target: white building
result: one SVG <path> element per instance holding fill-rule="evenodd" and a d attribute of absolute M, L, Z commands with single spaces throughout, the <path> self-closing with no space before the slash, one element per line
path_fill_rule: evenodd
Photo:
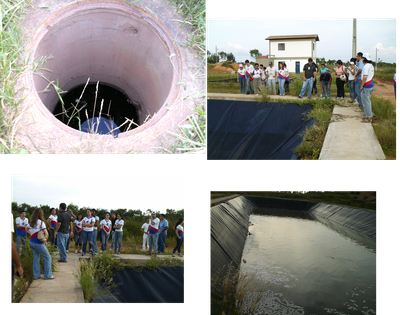
<path fill-rule="evenodd" d="M 274 66 L 278 68 L 278 62 L 285 62 L 290 72 L 301 73 L 304 65 L 308 62 L 308 58 L 312 58 L 316 63 L 316 42 L 320 40 L 317 34 L 310 35 L 292 35 L 274 36 L 270 36 L 265 40 L 269 40 L 269 56 L 259 56 L 256 62 L 268 67 L 269 61 L 274 62 Z"/>

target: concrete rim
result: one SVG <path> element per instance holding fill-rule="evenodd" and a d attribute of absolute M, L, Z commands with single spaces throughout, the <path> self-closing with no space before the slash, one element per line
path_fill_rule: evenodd
<path fill-rule="evenodd" d="M 172 81 L 170 87 L 170 92 L 157 112 L 151 119 L 138 127 L 130 131 L 119 134 L 120 139 L 126 138 L 152 127 L 168 112 L 163 104 L 173 104 L 178 94 L 178 89 L 176 83 L 181 75 L 181 58 L 179 52 L 176 48 L 176 44 L 170 40 L 171 36 L 167 28 L 160 22 L 155 20 L 154 16 L 139 7 L 132 7 L 119 1 L 107 0 L 103 1 L 95 0 L 88 0 L 78 3 L 71 4 L 54 14 L 43 23 L 38 28 L 28 47 L 29 51 L 36 52 L 37 49 L 45 35 L 49 32 L 49 29 L 67 18 L 79 13 L 95 9 L 102 9 L 122 12 L 126 14 L 131 14 L 148 24 L 157 32 L 160 38 L 169 50 L 169 55 L 175 55 L 171 58 L 174 68 L 178 71 L 173 71 Z M 88 134 L 72 128 L 57 120 L 42 101 L 35 87 L 34 75 L 33 71 L 29 71 L 29 85 L 33 91 L 34 102 L 40 111 L 55 128 L 59 128 L 71 135 L 82 138 L 87 138 L 94 135 Z M 32 65 L 35 58 L 35 54 L 31 53 L 29 61 Z M 101 137 L 114 138 L 111 136 L 101 135 Z"/>

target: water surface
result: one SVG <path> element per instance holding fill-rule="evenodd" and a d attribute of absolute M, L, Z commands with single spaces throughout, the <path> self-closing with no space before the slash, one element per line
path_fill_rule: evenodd
<path fill-rule="evenodd" d="M 251 225 L 249 230 L 251 234 L 247 239 L 242 258 L 247 262 L 241 264 L 242 272 L 249 272 L 254 274 L 254 288 L 262 293 L 262 297 L 258 305 L 258 314 L 376 314 L 376 243 L 367 237 L 355 233 L 342 227 L 328 226 L 312 217 L 307 212 L 293 211 L 269 211 L 265 209 L 258 209 L 257 213 L 250 216 Z"/>

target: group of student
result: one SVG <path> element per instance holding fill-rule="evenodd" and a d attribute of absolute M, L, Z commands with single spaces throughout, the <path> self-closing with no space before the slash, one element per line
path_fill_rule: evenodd
<path fill-rule="evenodd" d="M 269 67 L 266 67 L 261 64 L 255 63 L 254 67 L 250 64 L 249 60 L 245 60 L 245 66 L 239 63 L 239 68 L 237 72 L 237 80 L 240 84 L 240 92 L 243 94 L 254 94 L 258 95 L 259 91 L 261 92 L 263 88 L 267 88 L 276 96 L 276 84 L 278 84 L 279 90 L 279 95 L 286 96 L 286 89 L 288 92 L 289 86 L 289 70 L 284 62 L 279 62 L 277 70 L 274 66 L 272 62 L 269 62 Z"/>
<path fill-rule="evenodd" d="M 69 210 L 66 210 L 66 203 L 61 203 L 59 207 L 59 213 L 57 216 L 55 208 L 51 208 L 49 218 L 45 221 L 43 210 L 39 208 L 35 209 L 29 221 L 24 210 L 20 211 L 20 215 L 15 221 L 16 225 L 17 239 L 16 250 L 19 256 L 21 244 L 22 246 L 22 251 L 21 255 L 24 255 L 27 234 L 30 234 L 30 240 L 29 245 L 33 253 L 33 274 L 34 280 L 41 278 L 48 279 L 54 279 L 51 268 L 51 257 L 46 245 L 48 241 L 43 241 L 39 236 L 39 232 L 42 231 L 46 240 L 50 233 L 51 241 L 51 245 L 55 245 L 58 249 L 60 253 L 59 263 L 67 263 L 67 255 L 70 239 L 75 240 L 75 253 L 84 256 L 87 251 L 87 246 L 89 243 L 89 253 L 94 256 L 98 251 L 96 239 L 98 228 L 101 234 L 101 248 L 100 252 L 106 251 L 109 238 L 111 235 L 112 239 L 110 250 L 114 250 L 114 254 L 121 254 L 124 220 L 121 214 L 110 213 L 106 213 L 104 218 L 100 221 L 95 209 L 88 209 L 85 218 L 81 213 L 76 216 Z M 165 215 L 161 215 L 161 221 L 157 218 L 157 214 L 153 211 L 150 218 L 146 218 L 146 223 L 142 225 L 143 237 L 143 251 L 145 251 L 147 242 L 147 255 L 151 255 L 153 246 L 155 258 L 159 249 L 160 253 L 164 253 L 168 224 Z M 183 226 L 183 219 L 179 219 L 175 226 L 176 238 L 177 244 L 172 253 L 174 257 L 176 252 L 181 256 L 181 248 L 184 236 Z M 40 257 L 42 257 L 44 262 L 44 275 L 40 274 Z"/>
<path fill-rule="evenodd" d="M 336 80 L 337 92 L 336 99 L 344 99 L 345 93 L 344 87 L 346 82 L 348 82 L 350 93 L 350 103 L 354 103 L 359 106 L 359 110 L 364 110 L 365 116 L 361 122 L 372 122 L 373 113 L 372 115 L 371 95 L 374 89 L 374 69 L 370 55 L 359 52 L 356 57 L 350 59 L 349 67 L 346 68 L 341 60 L 337 60 L 335 69 L 329 69 L 322 62 L 320 70 L 311 57 L 303 68 L 303 83 L 299 98 L 303 98 L 308 87 L 308 99 L 314 92 L 317 97 L 317 74 L 320 75 L 319 79 L 322 92 L 320 97 L 330 97 L 331 88 L 331 84 L 334 74 Z M 274 67 L 272 62 L 269 62 L 269 67 L 265 67 L 257 63 L 253 66 L 246 59 L 244 68 L 240 63 L 237 75 L 237 80 L 240 84 L 240 92 L 244 94 L 258 94 L 264 85 L 276 95 L 276 82 L 279 86 L 279 95 L 286 95 L 285 90 L 288 90 L 289 82 L 289 72 L 284 62 L 279 62 L 279 69 Z M 394 90 L 396 96 L 396 73 L 393 78 L 394 82 Z"/>

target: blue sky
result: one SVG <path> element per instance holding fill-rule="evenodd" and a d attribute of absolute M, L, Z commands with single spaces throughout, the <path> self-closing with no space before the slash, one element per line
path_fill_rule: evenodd
<path fill-rule="evenodd" d="M 320 40 L 317 44 L 317 57 L 321 58 L 347 61 L 351 58 L 352 48 L 352 37 L 353 19 L 328 19 L 324 20 L 316 19 L 246 19 L 222 19 L 214 18 L 207 21 L 207 49 L 214 53 L 216 45 L 219 51 L 232 52 L 235 56 L 237 61 L 251 60 L 249 52 L 252 49 L 257 49 L 264 55 L 268 54 L 268 41 L 264 39 L 273 35 L 287 35 L 318 34 Z M 378 48 L 378 58 L 386 62 L 396 62 L 396 19 L 357 19 L 357 51 L 368 52 L 375 61 L 375 48 Z"/>
<path fill-rule="evenodd" d="M 96 208 L 113 209 L 124 208 L 145 211 L 149 209 L 160 211 L 167 209 L 172 209 L 179 210 L 184 209 L 183 202 L 183 177 L 157 176 L 136 177 L 132 176 L 57 176 L 35 175 L 17 175 L 12 177 L 12 201 L 19 202 L 17 204 L 26 203 L 32 206 L 47 205 L 58 208 L 58 205 L 62 202 L 68 204 L 73 203 L 81 208 L 86 206 Z"/>

